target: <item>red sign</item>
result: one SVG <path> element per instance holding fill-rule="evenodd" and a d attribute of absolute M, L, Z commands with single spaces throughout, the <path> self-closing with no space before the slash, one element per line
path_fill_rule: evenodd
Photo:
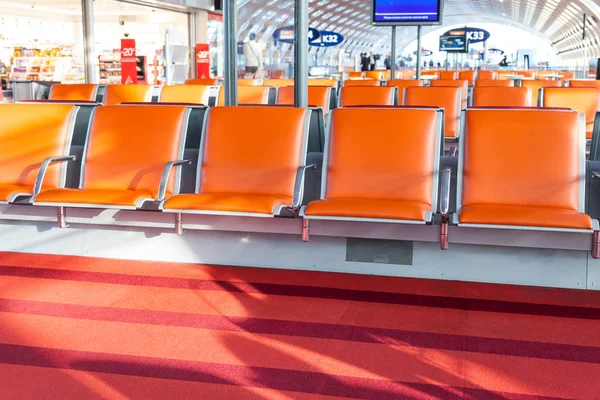
<path fill-rule="evenodd" d="M 137 67 L 136 44 L 135 39 L 121 39 L 121 72 L 122 84 L 134 84 L 138 83 L 137 74 Z"/>
<path fill-rule="evenodd" d="M 209 44 L 203 43 L 197 43 L 196 46 L 196 56 L 197 78 L 210 78 L 210 59 Z"/>

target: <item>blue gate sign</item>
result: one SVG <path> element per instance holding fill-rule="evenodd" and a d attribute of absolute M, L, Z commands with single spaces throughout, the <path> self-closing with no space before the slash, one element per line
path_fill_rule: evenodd
<path fill-rule="evenodd" d="M 490 33 L 484 29 L 469 27 L 462 28 L 457 28 L 446 32 L 441 36 L 454 36 L 459 35 L 466 34 L 468 40 L 470 44 L 484 42 L 490 38 Z"/>
<path fill-rule="evenodd" d="M 275 40 L 286 43 L 294 43 L 295 37 L 294 30 L 294 26 L 285 26 L 278 29 L 274 31 L 272 35 Z M 308 38 L 309 43 L 310 43 L 316 40 L 320 37 L 320 33 L 318 30 L 309 27 Z"/>
<path fill-rule="evenodd" d="M 340 45 L 344 41 L 344 37 L 340 34 L 332 31 L 320 31 L 320 38 L 309 43 L 312 46 L 326 47 Z"/>

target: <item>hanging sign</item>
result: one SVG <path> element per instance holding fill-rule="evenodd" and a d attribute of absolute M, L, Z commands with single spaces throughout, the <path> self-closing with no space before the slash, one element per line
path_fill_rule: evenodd
<path fill-rule="evenodd" d="M 481 42 L 484 42 L 490 38 L 490 33 L 484 29 L 469 27 L 463 27 L 465 28 L 460 28 L 454 29 L 446 32 L 441 36 L 459 36 L 466 35 L 469 43 L 470 44 Z"/>
<path fill-rule="evenodd" d="M 423 56 L 430 56 L 434 53 L 430 50 L 422 49 L 421 54 Z M 414 51 L 413 54 L 416 55 L 417 55 L 417 51 Z"/>
<path fill-rule="evenodd" d="M 294 30 L 294 26 L 285 26 L 278 29 L 274 31 L 272 35 L 275 40 L 286 43 L 293 43 L 295 39 Z M 317 40 L 320 36 L 320 32 L 318 30 L 309 27 L 308 37 L 309 45 L 313 41 Z"/>
<path fill-rule="evenodd" d="M 340 34 L 335 32 L 329 31 L 320 31 L 320 37 L 316 40 L 310 42 L 309 45 L 313 46 L 326 47 L 340 45 L 344 41 L 344 37 Z"/>
<path fill-rule="evenodd" d="M 197 77 L 202 79 L 206 78 L 210 78 L 210 51 L 209 44 L 205 43 L 197 43 L 196 46 L 196 61 Z"/>
<path fill-rule="evenodd" d="M 137 73 L 137 67 L 136 44 L 135 39 L 121 39 L 121 72 L 122 84 L 138 84 Z"/>

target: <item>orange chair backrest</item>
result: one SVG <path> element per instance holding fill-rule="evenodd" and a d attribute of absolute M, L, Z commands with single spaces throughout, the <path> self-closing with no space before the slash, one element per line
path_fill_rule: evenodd
<path fill-rule="evenodd" d="M 273 70 L 271 78 L 274 79 L 283 79 L 284 75 L 284 70 Z"/>
<path fill-rule="evenodd" d="M 291 197 L 293 192 L 295 179 L 298 167 L 304 162 L 304 148 L 308 127 L 306 123 L 306 109 L 287 107 L 222 107 L 211 110 L 203 143 L 200 179 L 198 193 L 244 193 Z"/>
<path fill-rule="evenodd" d="M 486 70 L 480 70 L 478 73 L 477 79 L 480 80 L 493 80 L 498 79 L 498 74 L 496 71 Z"/>
<path fill-rule="evenodd" d="M 537 76 L 537 75 L 536 71 L 526 70 L 522 70 L 524 71 L 518 71 L 518 75 L 530 78 L 536 78 Z"/>
<path fill-rule="evenodd" d="M 67 155 L 73 133 L 75 118 L 78 107 L 65 104 L 2 104 L 0 108 L 0 155 L 0 184 L 11 185 L 22 185 L 33 188 L 39 168 L 45 158 L 58 156 Z M 48 168 L 44 181 L 44 188 L 55 188 L 61 186 L 61 172 L 66 164 L 53 164 Z"/>
<path fill-rule="evenodd" d="M 357 106 L 386 106 L 395 105 L 397 89 L 394 87 L 343 87 L 340 92 L 340 107 Z"/>
<path fill-rule="evenodd" d="M 181 159 L 181 144 L 183 133 L 186 128 L 184 121 L 189 108 L 182 106 L 104 106 L 97 109 L 93 119 L 85 156 L 82 188 L 87 189 L 116 190 L 146 190 L 156 198 L 163 170 L 167 162 Z M 173 194 L 175 187 L 175 174 L 173 174 L 167 190 L 168 194 Z"/>
<path fill-rule="evenodd" d="M 440 71 L 438 75 L 440 80 L 454 80 L 458 79 L 459 75 L 458 71 Z"/>
<path fill-rule="evenodd" d="M 98 89 L 98 85 L 92 84 L 55 84 L 50 87 L 49 100 L 58 101 L 96 101 L 96 98 Z"/>
<path fill-rule="evenodd" d="M 358 86 L 367 87 L 380 86 L 380 81 L 378 80 L 367 79 L 364 79 L 360 80 L 347 80 L 344 82 L 344 86 L 347 87 L 354 87 Z"/>
<path fill-rule="evenodd" d="M 514 86 L 512 80 L 482 80 L 478 79 L 475 84 L 476 87 L 510 87 Z"/>
<path fill-rule="evenodd" d="M 325 115 L 329 113 L 331 97 L 331 92 L 332 88 L 328 87 L 323 87 L 315 86 L 313 87 L 308 87 L 308 105 L 312 107 L 318 107 L 322 108 Z M 278 99 L 277 104 L 282 105 L 294 105 L 294 86 L 289 86 L 280 88 L 278 94 Z"/>
<path fill-rule="evenodd" d="M 328 199 L 337 198 L 359 198 L 416 201 L 432 205 L 435 162 L 439 155 L 439 144 L 441 137 L 439 130 L 438 114 L 437 110 L 392 108 L 378 109 L 360 108 L 356 109 L 337 109 L 332 112 L 326 169 L 327 173 L 324 197 Z M 378 132 L 375 136 L 365 132 Z M 402 182 L 402 184 L 390 184 L 390 182 Z"/>
<path fill-rule="evenodd" d="M 432 106 L 444 109 L 444 133 L 445 137 L 452 138 L 458 137 L 460 130 L 460 120 L 462 105 L 462 97 L 461 88 L 457 87 L 411 87 L 406 89 L 405 101 L 405 105 L 410 106 Z"/>
<path fill-rule="evenodd" d="M 404 75 L 404 71 L 402 70 L 396 70 L 395 73 L 395 78 L 393 79 L 402 79 Z M 384 79 L 388 80 L 392 79 L 391 76 L 391 72 L 390 70 L 386 70 L 384 74 Z"/>
<path fill-rule="evenodd" d="M 212 86 L 218 86 L 220 81 L 216 78 L 190 78 L 192 79 L 187 79 L 185 83 L 191 85 Z"/>
<path fill-rule="evenodd" d="M 130 84 L 113 84 L 107 85 L 104 100 L 104 105 L 110 106 L 117 105 L 124 103 L 151 102 L 153 86 L 152 85 Z"/>
<path fill-rule="evenodd" d="M 507 77 L 509 76 L 513 76 L 518 74 L 514 71 L 508 70 L 497 71 L 498 79 L 502 80 L 507 79 L 511 79 Z"/>
<path fill-rule="evenodd" d="M 532 106 L 531 89 L 524 87 L 475 87 L 473 93 L 473 107 L 527 107 Z"/>
<path fill-rule="evenodd" d="M 348 73 L 349 80 L 350 79 L 361 79 L 364 77 L 364 73 L 362 72 L 352 71 Z"/>
<path fill-rule="evenodd" d="M 337 87 L 338 83 L 338 81 L 334 79 L 308 79 L 308 86 L 320 86 Z"/>
<path fill-rule="evenodd" d="M 469 84 L 467 80 L 434 80 L 430 82 L 432 87 L 460 87 L 462 90 L 462 98 L 463 96 L 462 108 L 467 108 L 467 103 L 469 92 Z"/>
<path fill-rule="evenodd" d="M 587 138 L 591 139 L 596 112 L 600 110 L 600 89 L 585 87 L 569 87 L 567 88 L 545 88 L 543 92 L 543 97 L 542 99 L 544 107 L 563 107 L 573 109 L 585 114 Z"/>
<path fill-rule="evenodd" d="M 531 89 L 532 103 L 531 101 L 532 106 L 537 106 L 539 99 L 539 92 L 540 88 L 551 87 L 561 87 L 561 82 L 557 80 L 522 80 L 522 87 L 526 87 Z"/>
<path fill-rule="evenodd" d="M 569 80 L 569 87 L 578 88 L 586 87 L 591 88 L 600 88 L 600 80 L 593 80 L 589 79 L 585 80 L 580 80 L 573 79 Z"/>
<path fill-rule="evenodd" d="M 469 85 L 472 86 L 474 85 L 476 78 L 476 72 L 472 70 L 469 70 L 465 71 L 460 71 L 459 75 L 459 79 L 462 80 L 467 80 Z"/>
<path fill-rule="evenodd" d="M 258 79 L 238 79 L 238 86 L 259 86 L 262 84 L 262 80 Z"/>
<path fill-rule="evenodd" d="M 561 79 L 565 79 L 569 80 L 574 79 L 575 75 L 575 72 L 569 71 L 562 71 L 558 72 L 558 75 L 562 75 L 564 77 Z"/>
<path fill-rule="evenodd" d="M 384 71 L 376 70 L 378 71 L 367 71 L 365 74 L 365 78 L 367 79 L 382 80 L 384 76 Z"/>
<path fill-rule="evenodd" d="M 263 82 L 262 86 L 269 86 L 279 88 L 289 86 L 293 86 L 294 84 L 294 80 L 292 79 L 264 79 Z"/>
<path fill-rule="evenodd" d="M 203 104 L 208 104 L 209 93 L 212 86 L 188 85 L 174 85 L 172 86 L 164 86 L 161 91 L 159 102 L 164 103 L 180 103 Z"/>
<path fill-rule="evenodd" d="M 397 87 L 399 91 L 400 90 L 409 87 L 422 86 L 422 81 L 420 80 L 406 79 L 401 79 L 397 80 L 388 80 L 387 82 L 387 86 L 390 87 Z"/>
<path fill-rule="evenodd" d="M 272 87 L 260 86 L 238 86 L 238 104 L 247 105 L 257 104 L 263 105 L 267 105 L 269 101 L 269 94 Z M 219 106 L 225 106 L 225 101 L 224 88 L 222 85 L 219 90 L 218 103 Z"/>
<path fill-rule="evenodd" d="M 462 163 L 463 172 L 462 181 L 462 206 L 496 204 L 520 206 L 551 207 L 578 211 L 580 206 L 579 191 L 580 176 L 585 173 L 580 168 L 584 161 L 579 157 L 585 157 L 578 113 L 572 111 L 538 110 L 468 110 L 466 114 L 466 125 L 463 138 L 464 150 L 458 153 Z M 553 162 L 548 163 L 547 158 L 551 153 Z M 540 165 L 544 165 L 543 173 L 538 173 Z M 548 132 L 552 132 L 551 140 L 547 137 Z"/>

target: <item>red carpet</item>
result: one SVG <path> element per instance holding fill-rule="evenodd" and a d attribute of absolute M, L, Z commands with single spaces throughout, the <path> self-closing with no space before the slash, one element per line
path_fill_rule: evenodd
<path fill-rule="evenodd" d="M 139 262 L 84 258 L 0 253 L 0 399 L 341 399 L 600 399 L 600 292 L 594 292 L 294 271 Z"/>

